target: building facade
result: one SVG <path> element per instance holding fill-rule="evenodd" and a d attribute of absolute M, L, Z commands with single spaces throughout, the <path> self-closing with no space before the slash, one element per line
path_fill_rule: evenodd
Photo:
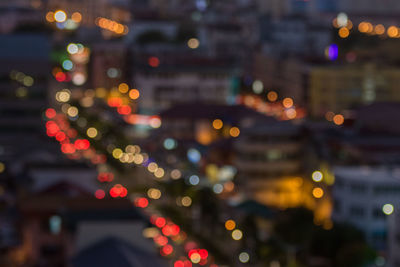
<path fill-rule="evenodd" d="M 366 167 L 358 166 L 354 167 L 338 166 L 334 167 L 335 181 L 333 188 L 334 205 L 333 218 L 336 221 L 352 223 L 365 233 L 366 240 L 375 248 L 380 251 L 384 251 L 387 247 L 388 243 L 388 217 L 384 212 L 384 205 L 393 205 L 396 210 L 396 203 L 400 203 L 400 168 L 395 168 L 391 169 L 383 167 Z"/>

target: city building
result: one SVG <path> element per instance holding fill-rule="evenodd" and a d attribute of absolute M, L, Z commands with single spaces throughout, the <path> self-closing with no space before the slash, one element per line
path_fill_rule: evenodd
<path fill-rule="evenodd" d="M 293 100 L 296 106 L 306 106 L 308 83 L 308 71 L 309 67 L 307 63 L 301 60 L 295 59 L 293 56 L 285 59 L 275 57 L 271 54 L 261 52 L 257 52 L 254 54 L 253 69 L 253 77 L 258 80 L 262 81 L 265 92 L 272 91 L 277 92 L 279 99 L 283 99 L 289 97 Z"/>
<path fill-rule="evenodd" d="M 310 72 L 309 91 L 309 105 L 310 115 L 314 117 L 323 117 L 329 111 L 336 113 L 340 113 L 346 110 L 354 109 L 358 107 L 376 102 L 399 102 L 398 85 L 400 81 L 400 69 L 393 67 L 380 67 L 373 65 L 366 65 L 362 66 L 350 65 L 346 66 L 318 66 L 311 68 Z"/>
<path fill-rule="evenodd" d="M 400 202 L 400 170 L 398 167 L 372 166 L 334 166 L 335 183 L 332 189 L 332 193 L 334 201 L 333 221 L 352 223 L 364 232 L 367 240 L 372 246 L 380 251 L 384 251 L 387 249 L 388 233 L 388 216 L 384 213 L 391 214 L 390 206 L 384 205 L 395 205 Z"/>
<path fill-rule="evenodd" d="M 40 27 L 43 20 L 43 12 L 42 12 L 31 7 L 30 4 L 25 5 L 19 4 L 15 1 L 14 5 L 3 6 L 2 7 L 0 3 L 0 33 L 5 34 L 10 33 L 14 31 L 25 27 L 27 29 L 31 28 Z"/>
<path fill-rule="evenodd" d="M 123 231 L 135 230 L 129 233 L 133 236 L 128 237 L 125 231 L 125 240 L 129 241 L 143 239 L 141 231 L 145 228 L 144 218 L 133 208 L 128 199 L 115 199 L 108 197 L 101 199 L 95 198 L 94 193 L 99 187 L 97 180 L 97 171 L 82 164 L 63 163 L 65 164 L 29 164 L 24 173 L 24 177 L 30 180 L 30 184 L 25 181 L 25 188 L 18 198 L 18 207 L 22 223 L 17 224 L 21 238 L 21 244 L 14 249 L 13 253 L 19 263 L 32 264 L 48 264 L 45 266 L 64 266 L 77 255 L 81 260 L 81 252 L 98 241 L 102 238 L 123 237 Z M 114 227 L 119 230 L 111 231 Z M 138 242 L 138 246 L 145 247 Z"/>
<path fill-rule="evenodd" d="M 1 86 L 0 97 L 0 126 L 1 130 L 0 135 L 0 161 L 5 161 L 16 159 L 37 148 L 40 143 L 48 143 L 44 138 L 44 125 L 42 122 L 42 114 L 47 103 L 47 81 L 50 71 L 50 66 L 49 57 L 50 51 L 49 40 L 47 36 L 40 34 L 27 34 L 0 35 L 0 59 L 3 63 L 0 67 Z"/>
<path fill-rule="evenodd" d="M 117 86 L 121 83 L 126 81 L 128 75 L 129 77 L 128 66 L 129 62 L 126 60 L 128 52 L 125 44 L 121 42 L 115 41 L 107 41 L 103 42 L 94 43 L 91 48 L 91 59 L 90 70 L 92 75 L 91 84 L 94 88 L 105 88 L 110 89 Z"/>
<path fill-rule="evenodd" d="M 261 17 L 260 22 L 261 41 L 263 46 L 263 49 L 267 54 L 283 58 L 289 55 L 296 55 L 300 58 L 308 57 L 309 58 L 324 58 L 324 52 L 326 48 L 331 42 L 332 38 L 331 29 L 331 24 L 319 19 L 311 19 L 303 15 L 292 15 L 283 17 L 279 20 L 274 20 L 267 16 Z"/>
<path fill-rule="evenodd" d="M 294 207 L 304 205 L 309 207 L 313 207 L 313 201 L 311 195 L 311 184 L 304 177 L 305 170 L 303 161 L 305 153 L 304 147 L 305 141 L 302 134 L 302 128 L 289 122 L 285 122 L 275 121 L 272 117 L 270 122 L 264 123 L 254 121 L 254 123 L 241 128 L 241 134 L 238 139 L 234 144 L 235 152 L 234 166 L 239 170 L 235 180 L 241 191 L 249 198 L 254 199 L 266 205 L 282 208 Z"/>
<path fill-rule="evenodd" d="M 140 92 L 140 97 L 139 108 L 142 113 L 149 114 L 153 114 L 171 107 L 177 104 L 194 102 L 225 105 L 232 102 L 234 95 L 232 83 L 235 73 L 228 60 L 215 58 L 208 58 L 172 53 L 167 56 L 143 55 L 139 58 L 135 58 L 135 69 L 133 75 L 133 86 L 137 88 Z"/>

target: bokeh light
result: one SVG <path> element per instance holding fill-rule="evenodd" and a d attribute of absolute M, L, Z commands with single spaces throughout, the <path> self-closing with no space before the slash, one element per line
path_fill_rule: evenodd
<path fill-rule="evenodd" d="M 312 193 L 315 198 L 322 198 L 324 194 L 324 192 L 322 188 L 317 187 L 313 189 Z"/>
<path fill-rule="evenodd" d="M 391 215 L 394 211 L 394 206 L 391 204 L 386 204 L 384 205 L 383 205 L 382 209 L 383 213 L 387 215 Z"/>
<path fill-rule="evenodd" d="M 232 234 L 232 238 L 237 241 L 242 239 L 243 235 L 242 231 L 238 229 L 237 229 L 233 231 Z"/>
<path fill-rule="evenodd" d="M 235 221 L 231 220 L 227 220 L 225 223 L 225 228 L 230 231 L 234 230 L 236 226 L 236 225 Z"/>
<path fill-rule="evenodd" d="M 222 128 L 223 127 L 223 123 L 222 120 L 218 119 L 216 119 L 212 122 L 213 128 L 218 130 Z"/>
<path fill-rule="evenodd" d="M 321 171 L 315 171 L 312 173 L 312 177 L 313 181 L 317 182 L 321 182 L 323 178 L 323 175 Z"/>
<path fill-rule="evenodd" d="M 188 40 L 187 44 L 189 48 L 194 49 L 198 48 L 200 44 L 199 40 L 196 38 L 192 38 Z"/>
<path fill-rule="evenodd" d="M 67 14 L 63 11 L 61 10 L 57 10 L 54 14 L 54 19 L 55 21 L 60 23 L 65 22 L 67 18 Z"/>

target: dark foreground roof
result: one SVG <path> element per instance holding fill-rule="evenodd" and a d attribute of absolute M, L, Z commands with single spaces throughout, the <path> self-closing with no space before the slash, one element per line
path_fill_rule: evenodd
<path fill-rule="evenodd" d="M 276 210 L 274 210 L 256 201 L 252 200 L 246 200 L 238 205 L 236 208 L 243 211 L 248 214 L 262 217 L 266 219 L 271 219 L 275 217 L 277 213 Z"/>
<path fill-rule="evenodd" d="M 161 118 L 178 119 L 207 119 L 224 118 L 228 118 L 232 120 L 239 120 L 245 118 L 251 118 L 263 120 L 271 122 L 275 122 L 275 119 L 262 114 L 247 107 L 242 105 L 224 105 L 199 103 L 193 102 L 195 103 L 188 103 L 175 105 L 175 106 L 160 113 Z"/>
<path fill-rule="evenodd" d="M 121 239 L 109 237 L 111 238 L 106 238 L 83 250 L 72 260 L 72 267 L 87 267 L 91 266 L 102 267 L 154 267 L 162 267 L 166 266 L 162 260 L 155 255 L 134 246 Z"/>

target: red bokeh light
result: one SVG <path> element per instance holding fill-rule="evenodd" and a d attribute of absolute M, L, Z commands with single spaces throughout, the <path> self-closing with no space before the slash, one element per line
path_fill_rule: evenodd
<path fill-rule="evenodd" d="M 126 105 L 118 107 L 118 110 L 117 110 L 119 114 L 123 115 L 127 115 L 131 113 L 132 110 L 130 106 Z"/>
<path fill-rule="evenodd" d="M 108 105 L 111 107 L 120 107 L 122 104 L 122 99 L 118 97 L 112 97 L 108 99 Z"/>
<path fill-rule="evenodd" d="M 66 139 L 66 134 L 63 132 L 58 132 L 55 137 L 57 141 L 61 142 Z"/>
<path fill-rule="evenodd" d="M 189 258 L 191 258 L 192 254 L 197 253 L 197 249 L 191 249 L 188 253 Z"/>
<path fill-rule="evenodd" d="M 137 207 L 144 208 L 148 206 L 148 202 L 147 198 L 141 197 L 143 198 L 137 198 L 135 201 L 135 206 Z"/>
<path fill-rule="evenodd" d="M 55 136 L 60 130 L 58 126 L 55 122 L 51 121 L 48 121 L 46 124 L 47 131 L 47 135 L 50 136 Z"/>
<path fill-rule="evenodd" d="M 202 266 L 207 264 L 207 259 L 201 259 L 199 263 L 199 265 L 201 265 Z"/>
<path fill-rule="evenodd" d="M 77 150 L 85 150 L 89 149 L 90 145 L 90 142 L 86 139 L 79 139 L 75 141 L 74 145 Z"/>
<path fill-rule="evenodd" d="M 174 267 L 185 267 L 184 262 L 179 260 L 180 261 L 176 261 L 174 264 Z"/>
<path fill-rule="evenodd" d="M 208 256 L 208 251 L 205 249 L 200 249 L 197 251 L 200 256 L 202 259 L 206 259 Z"/>
<path fill-rule="evenodd" d="M 168 238 L 164 236 L 160 235 L 154 238 L 155 243 L 159 245 L 160 246 L 165 246 L 168 242 Z"/>
<path fill-rule="evenodd" d="M 165 226 L 166 222 L 165 218 L 161 217 L 160 217 L 155 220 L 155 224 L 158 228 L 162 228 L 161 227 Z"/>
<path fill-rule="evenodd" d="M 148 60 L 148 64 L 152 67 L 154 67 L 154 68 L 159 66 L 160 62 L 160 60 L 156 57 L 152 56 L 154 57 L 150 57 Z"/>
<path fill-rule="evenodd" d="M 163 234 L 167 236 L 173 236 L 178 235 L 180 230 L 179 226 L 178 226 L 174 224 L 170 223 L 166 225 L 162 228 L 162 230 Z"/>
<path fill-rule="evenodd" d="M 75 149 L 74 145 L 68 143 L 66 144 L 62 144 L 61 149 L 62 152 L 66 154 L 70 154 L 75 153 L 76 150 Z"/>
<path fill-rule="evenodd" d="M 122 187 L 121 190 L 120 196 L 121 198 L 126 197 L 128 192 L 126 188 L 124 187 Z"/>
<path fill-rule="evenodd" d="M 104 190 L 98 189 L 97 191 L 96 189 L 95 196 L 97 199 L 103 199 L 105 197 L 105 193 Z"/>
<path fill-rule="evenodd" d="M 161 251 L 163 252 L 160 254 L 165 255 L 170 255 L 173 251 L 173 247 L 170 245 L 168 244 L 164 246 L 165 247 L 162 247 Z"/>
<path fill-rule="evenodd" d="M 59 73 L 56 73 L 55 78 L 58 82 L 64 82 L 66 79 L 67 78 L 65 73 L 61 72 L 57 72 Z"/>
<path fill-rule="evenodd" d="M 116 184 L 115 186 L 111 188 L 109 192 L 111 196 L 111 197 L 116 198 L 116 197 L 120 197 L 122 198 L 126 196 L 128 192 L 126 188 L 119 184 Z"/>
<path fill-rule="evenodd" d="M 48 108 L 45 112 L 45 116 L 50 119 L 54 118 L 56 115 L 56 111 L 52 108 Z"/>
<path fill-rule="evenodd" d="M 67 132 L 68 137 L 73 138 L 75 138 L 77 135 L 77 131 L 74 129 L 69 129 Z"/>
<path fill-rule="evenodd" d="M 112 187 L 109 192 L 110 196 L 114 198 L 118 197 L 119 196 L 118 189 L 117 189 L 114 187 Z"/>
<path fill-rule="evenodd" d="M 175 225 L 170 226 L 170 230 L 171 234 L 172 235 L 174 236 L 179 234 L 180 230 L 180 227 L 178 225 L 174 224 Z"/>
<path fill-rule="evenodd" d="M 114 180 L 114 174 L 112 173 L 99 173 L 98 176 L 98 180 L 101 182 L 110 182 Z"/>

